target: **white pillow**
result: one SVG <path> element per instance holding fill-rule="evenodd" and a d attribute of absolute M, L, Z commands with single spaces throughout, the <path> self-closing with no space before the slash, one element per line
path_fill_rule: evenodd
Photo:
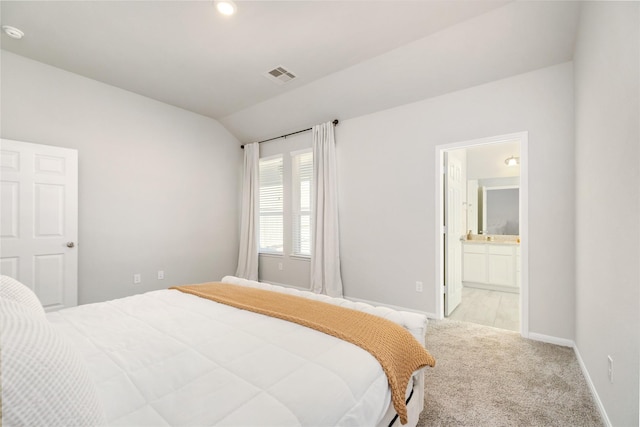
<path fill-rule="evenodd" d="M 3 298 L 17 302 L 29 308 L 43 317 L 45 317 L 45 312 L 38 298 L 33 291 L 23 284 L 11 277 L 2 275 L 0 278 L 0 298 Z"/>
<path fill-rule="evenodd" d="M 94 426 L 106 424 L 106 418 L 93 383 L 84 362 L 74 350 L 54 328 L 45 317 L 33 312 L 31 308 L 9 299 L 0 298 L 0 325 L 2 325 L 0 340 L 2 363 L 2 424 L 7 427 L 22 426 Z"/>

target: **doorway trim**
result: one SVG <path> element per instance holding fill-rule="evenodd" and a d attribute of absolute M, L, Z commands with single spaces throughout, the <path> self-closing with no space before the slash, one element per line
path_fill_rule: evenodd
<path fill-rule="evenodd" d="M 444 319 L 444 258 L 443 229 L 444 220 L 443 215 L 443 172 L 444 151 L 455 149 L 474 147 L 517 140 L 520 142 L 520 199 L 519 203 L 520 215 L 521 284 L 520 291 L 520 335 L 528 339 L 529 333 L 529 307 L 528 256 L 529 252 L 528 209 L 529 192 L 528 187 L 528 131 L 514 133 L 439 145 L 435 147 L 435 220 L 435 284 L 436 318 Z"/>

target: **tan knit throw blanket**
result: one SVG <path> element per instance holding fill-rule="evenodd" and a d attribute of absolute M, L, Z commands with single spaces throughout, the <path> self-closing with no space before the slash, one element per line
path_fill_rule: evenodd
<path fill-rule="evenodd" d="M 407 411 L 404 395 L 409 379 L 414 371 L 425 366 L 435 366 L 435 360 L 417 340 L 404 328 L 393 322 L 374 315 L 318 301 L 292 295 L 242 286 L 214 282 L 205 284 L 171 287 L 177 290 L 238 308 L 296 323 L 328 334 L 359 346 L 373 355 L 380 363 L 388 379 L 392 394 L 392 402 L 402 424 L 407 424 Z"/>

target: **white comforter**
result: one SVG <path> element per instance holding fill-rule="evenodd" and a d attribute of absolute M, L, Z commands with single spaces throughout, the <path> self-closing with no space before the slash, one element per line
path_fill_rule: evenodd
<path fill-rule="evenodd" d="M 144 426 L 235 425 L 306 425 L 311 426 L 376 425 L 389 407 L 390 395 L 386 377 L 375 358 L 357 346 L 296 324 L 237 309 L 173 290 L 162 290 L 108 302 L 82 306 L 48 314 L 48 318 L 74 345 L 84 357 L 96 384 L 110 425 Z"/>

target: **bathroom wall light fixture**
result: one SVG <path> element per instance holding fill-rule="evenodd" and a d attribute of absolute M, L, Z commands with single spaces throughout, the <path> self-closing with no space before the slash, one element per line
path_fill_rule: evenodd
<path fill-rule="evenodd" d="M 519 157 L 516 157 L 512 155 L 506 159 L 505 160 L 505 164 L 510 167 L 519 165 Z"/>
<path fill-rule="evenodd" d="M 222 14 L 226 16 L 229 16 L 235 14 L 237 10 L 237 7 L 233 0 L 221 0 L 219 1 L 215 1 L 215 5 L 218 11 Z"/>

